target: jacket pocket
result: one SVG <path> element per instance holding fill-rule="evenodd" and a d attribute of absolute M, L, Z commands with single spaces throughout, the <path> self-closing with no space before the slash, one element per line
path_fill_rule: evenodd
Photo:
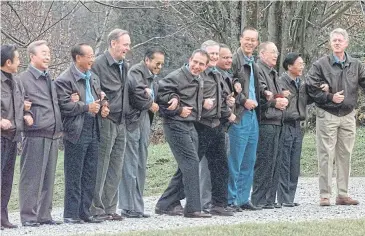
<path fill-rule="evenodd" d="M 316 116 L 319 118 L 324 118 L 325 117 L 325 113 L 326 111 L 322 109 L 317 107 L 316 110 Z"/>
<path fill-rule="evenodd" d="M 282 112 L 275 108 L 269 107 L 265 112 L 263 115 L 265 116 L 263 117 L 269 120 L 280 120 L 282 116 Z"/>

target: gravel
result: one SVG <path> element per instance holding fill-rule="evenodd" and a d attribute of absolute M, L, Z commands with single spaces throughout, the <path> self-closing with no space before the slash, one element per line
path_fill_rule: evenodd
<path fill-rule="evenodd" d="M 22 235 L 52 236 L 65 235 L 79 235 L 98 233 L 112 233 L 134 231 L 144 231 L 160 229 L 169 229 L 198 226 L 211 225 L 221 225 L 247 223 L 284 222 L 314 221 L 318 220 L 351 218 L 352 219 L 360 218 L 365 216 L 365 208 L 361 204 L 357 206 L 343 206 L 319 207 L 318 182 L 318 178 L 300 178 L 297 193 L 296 202 L 301 204 L 299 207 L 257 211 L 247 211 L 240 213 L 236 213 L 234 217 L 223 217 L 215 216 L 209 219 L 191 219 L 182 217 L 162 215 L 154 215 L 154 206 L 159 196 L 145 198 L 146 213 L 151 213 L 151 218 L 133 219 L 126 219 L 120 222 L 104 222 L 100 224 L 87 224 L 77 225 L 64 224 L 57 226 L 41 226 L 37 228 L 23 227 L 11 230 L 7 229 L 1 232 L 1 235 L 17 236 Z M 351 196 L 360 201 L 360 203 L 365 204 L 365 177 L 353 177 L 350 181 L 350 188 L 349 192 Z M 55 220 L 62 220 L 62 208 L 57 208 L 53 210 L 53 216 Z M 10 214 L 11 222 L 20 225 L 19 212 L 14 212 Z M 331 202 L 334 204 L 336 198 L 332 197 Z"/>

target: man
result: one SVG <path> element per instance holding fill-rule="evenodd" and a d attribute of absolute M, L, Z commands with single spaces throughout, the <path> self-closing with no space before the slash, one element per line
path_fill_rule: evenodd
<path fill-rule="evenodd" d="M 50 58 L 50 50 L 45 40 L 32 42 L 28 47 L 28 51 L 30 58 L 30 64 L 26 71 L 20 74 L 19 78 L 23 84 L 27 95 L 32 103 L 31 111 L 34 118 L 34 125 L 25 128 L 21 158 L 19 193 L 20 211 L 21 221 L 23 226 L 27 226 L 36 227 L 40 224 L 57 225 L 63 222 L 53 220 L 51 215 L 53 194 L 56 166 L 58 154 L 58 146 L 62 131 L 62 124 L 55 85 L 49 74 L 48 69 Z"/>
<path fill-rule="evenodd" d="M 16 46 L 12 45 L 1 45 L 1 52 L 1 116 L 0 120 L 1 124 L 1 216 L 1 228 L 17 228 L 17 226 L 9 222 L 8 215 L 8 203 L 10 199 L 12 188 L 17 149 L 17 144 L 21 138 L 21 132 L 24 126 L 24 122 L 28 126 L 33 125 L 33 118 L 29 111 L 31 106 L 30 102 L 25 100 L 25 93 L 23 85 L 12 74 L 17 72 L 20 63 L 19 56 Z"/>
<path fill-rule="evenodd" d="M 201 160 L 204 156 L 207 160 L 207 166 L 203 165 L 201 169 L 201 173 L 210 172 L 210 176 L 212 203 L 211 209 L 204 209 L 214 215 L 229 216 L 233 216 L 233 212 L 226 208 L 227 204 L 228 167 L 225 140 L 225 129 L 223 125 L 221 125 L 220 119 L 226 119 L 233 123 L 236 117 L 229 108 L 226 103 L 226 97 L 223 91 L 225 87 L 223 79 L 221 75 L 215 67 L 219 58 L 219 44 L 213 40 L 208 40 L 201 45 L 201 49 L 206 51 L 209 56 L 208 68 L 202 73 L 202 78 L 204 83 L 203 92 L 203 108 L 201 118 L 195 125 L 198 134 L 199 142 L 199 148 L 198 155 Z"/>
<path fill-rule="evenodd" d="M 164 52 L 156 48 L 152 48 L 147 50 L 143 61 L 131 67 L 128 73 L 128 75 L 130 110 L 126 117 L 126 134 L 127 139 L 126 150 L 122 174 L 122 180 L 119 186 L 119 206 L 122 210 L 122 215 L 128 218 L 134 218 L 149 217 L 149 215 L 144 213 L 144 208 L 143 193 L 146 176 L 146 166 L 147 162 L 149 138 L 150 130 L 154 113 L 158 111 L 159 107 L 156 102 L 157 90 L 157 86 L 156 76 L 160 73 L 164 63 Z"/>
<path fill-rule="evenodd" d="M 127 31 L 120 29 L 115 29 L 108 34 L 108 50 L 98 57 L 96 59 L 91 70 L 100 78 L 101 89 L 109 99 L 109 105 L 110 112 L 106 119 L 101 119 L 101 126 L 103 127 L 100 131 L 100 152 L 98 164 L 95 191 L 93 201 L 91 208 L 91 213 L 97 216 L 101 219 L 114 220 L 121 220 L 124 218 L 116 213 L 118 198 L 118 187 L 121 181 L 124 153 L 126 144 L 125 127 L 125 114 L 128 109 L 128 95 L 127 76 L 128 66 L 125 57 L 130 49 L 131 40 Z"/>
<path fill-rule="evenodd" d="M 309 96 L 313 99 L 317 107 L 316 116 L 316 134 L 317 152 L 319 163 L 319 176 L 320 206 L 331 206 L 330 198 L 332 191 L 332 175 L 333 165 L 334 161 L 336 165 L 337 194 L 336 205 L 356 205 L 360 202 L 348 196 L 348 187 L 350 171 L 350 162 L 356 134 L 355 108 L 357 103 L 359 85 L 365 89 L 365 68 L 363 64 L 357 60 L 349 56 L 345 51 L 348 46 L 349 38 L 347 31 L 338 27 L 330 33 L 330 43 L 332 51 L 329 55 L 324 56 L 315 62 L 308 73 L 307 82 Z M 320 87 L 321 83 L 327 83 L 329 86 L 329 92 L 322 91 Z"/>
<path fill-rule="evenodd" d="M 236 97 L 235 113 L 238 119 L 237 123 L 231 125 L 228 131 L 229 135 L 230 147 L 228 160 L 229 170 L 228 199 L 228 204 L 239 212 L 241 208 L 247 210 L 259 210 L 261 209 L 253 205 L 249 199 L 253 176 L 253 171 L 255 163 L 258 138 L 258 122 L 259 118 L 258 105 L 259 96 L 258 69 L 254 61 L 253 53 L 258 44 L 258 33 L 256 29 L 247 26 L 243 31 L 240 38 L 240 47 L 233 56 L 232 69 L 233 73 L 233 77 L 238 79 L 243 88 L 242 92 Z"/>
<path fill-rule="evenodd" d="M 260 43 L 259 50 L 260 59 L 257 64 L 259 68 L 259 79 L 261 84 L 265 85 L 265 89 L 273 93 L 274 97 L 268 100 L 264 94 L 261 95 L 260 100 L 260 107 L 261 118 L 259 128 L 259 139 L 256 164 L 255 163 L 254 173 L 253 188 L 251 198 L 253 204 L 262 206 L 265 209 L 274 209 L 274 206 L 279 178 L 279 170 L 281 162 L 279 151 L 281 148 L 281 136 L 283 116 L 283 112 L 288 104 L 288 99 L 283 96 L 289 94 L 288 90 L 284 95 L 282 92 L 282 88 L 278 81 L 278 74 L 274 68 L 276 64 L 279 53 L 275 44 L 271 42 Z"/>
<path fill-rule="evenodd" d="M 199 167 L 198 144 L 198 138 L 194 123 L 201 118 L 203 102 L 203 82 L 200 75 L 207 67 L 209 60 L 209 56 L 204 50 L 198 49 L 193 52 L 189 60 L 189 64 L 185 65 L 181 68 L 174 71 L 159 81 L 158 96 L 158 100 L 160 107 L 168 107 L 165 109 L 161 109 L 164 119 L 163 127 L 166 139 L 175 158 L 178 164 L 178 169 L 172 178 L 167 188 L 156 204 L 155 213 L 157 214 L 180 215 L 184 214 L 185 217 L 198 218 L 206 218 L 212 216 L 201 211 L 199 183 Z M 183 211 L 180 201 L 186 196 L 186 204 Z"/>
<path fill-rule="evenodd" d="M 65 172 L 64 223 L 99 223 L 103 221 L 92 217 L 89 210 L 94 193 L 99 149 L 99 118 L 97 115 L 100 109 L 102 118 L 107 116 L 109 112 L 109 108 L 105 105 L 100 108 L 101 92 L 99 79 L 94 73 L 90 72 L 94 59 L 93 49 L 88 44 L 77 44 L 71 50 L 73 64 L 60 75 L 55 82 L 57 90 L 60 108 L 63 120 L 64 130 L 64 144 L 65 148 L 64 157 Z M 78 99 L 74 100 L 71 96 L 78 94 Z"/>

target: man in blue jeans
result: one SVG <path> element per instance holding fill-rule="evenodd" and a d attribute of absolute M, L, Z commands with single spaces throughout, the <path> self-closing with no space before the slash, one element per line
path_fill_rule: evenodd
<path fill-rule="evenodd" d="M 230 147 L 228 160 L 229 168 L 228 199 L 228 204 L 239 212 L 241 209 L 248 210 L 257 210 L 262 209 L 255 206 L 250 202 L 249 198 L 252 184 L 258 138 L 258 125 L 259 115 L 258 111 L 259 87 L 257 71 L 257 67 L 252 56 L 254 51 L 258 44 L 258 33 L 256 29 L 248 27 L 243 30 L 240 39 L 240 46 L 234 54 L 232 63 L 233 77 L 238 79 L 243 88 L 241 93 L 236 94 L 236 105 L 235 110 L 236 114 L 239 118 L 237 123 L 232 125 L 228 130 L 230 143 Z"/>

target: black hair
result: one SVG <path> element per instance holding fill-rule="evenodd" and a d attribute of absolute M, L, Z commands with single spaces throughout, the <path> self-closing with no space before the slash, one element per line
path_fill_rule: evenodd
<path fill-rule="evenodd" d="M 205 50 L 201 49 L 196 49 L 196 51 L 195 49 L 191 55 L 191 57 L 192 59 L 195 55 L 196 54 L 198 53 L 202 55 L 207 57 L 207 63 L 205 64 L 208 64 L 210 59 L 209 55 Z"/>
<path fill-rule="evenodd" d="M 155 47 L 153 48 L 148 48 L 146 52 L 145 51 L 144 59 L 146 60 L 147 58 L 151 60 L 153 59 L 155 54 L 160 54 L 165 55 L 165 53 L 161 48 Z"/>
<path fill-rule="evenodd" d="M 4 45 L 1 45 L 1 66 L 5 66 L 6 61 L 9 60 L 12 62 L 13 62 L 15 55 L 15 51 L 17 51 L 17 49 L 16 45 L 8 44 Z"/>
<path fill-rule="evenodd" d="M 301 54 L 294 52 L 290 52 L 292 53 L 288 53 L 285 57 L 283 63 L 283 67 L 287 72 L 289 64 L 290 65 L 293 65 L 298 58 L 301 57 Z"/>
<path fill-rule="evenodd" d="M 71 54 L 73 61 L 76 61 L 76 57 L 77 55 L 84 56 L 84 53 L 82 49 L 82 46 L 89 46 L 88 44 L 84 43 L 79 43 L 72 47 L 71 52 Z"/>

